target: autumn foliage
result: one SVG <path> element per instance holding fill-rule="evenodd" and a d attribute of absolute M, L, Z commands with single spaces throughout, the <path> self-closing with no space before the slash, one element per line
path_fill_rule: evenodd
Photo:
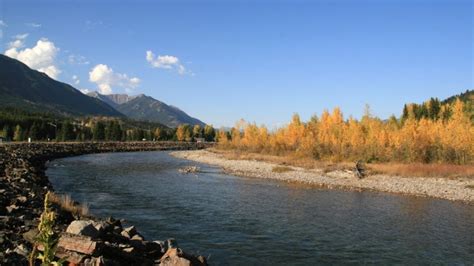
<path fill-rule="evenodd" d="M 340 109 L 336 107 L 331 113 L 324 111 L 320 117 L 313 116 L 308 122 L 302 122 L 296 113 L 290 123 L 286 126 L 270 132 L 266 127 L 241 121 L 229 132 L 222 131 L 218 133 L 219 148 L 278 155 L 293 155 L 299 157 L 310 157 L 318 160 L 339 161 L 346 161 L 363 160 L 371 162 L 433 163 L 437 162 L 444 163 L 467 164 L 473 163 L 474 147 L 474 128 L 468 113 L 465 112 L 465 105 L 460 99 L 443 106 L 444 109 L 449 109 L 449 115 L 425 117 L 417 117 L 413 109 L 408 108 L 405 116 L 399 119 L 392 117 L 388 120 L 384 121 L 371 115 L 368 108 L 360 121 L 353 118 L 345 119 Z"/>

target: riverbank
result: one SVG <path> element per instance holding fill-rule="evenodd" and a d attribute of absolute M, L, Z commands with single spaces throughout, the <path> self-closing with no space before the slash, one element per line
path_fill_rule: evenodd
<path fill-rule="evenodd" d="M 474 204 L 474 179 L 467 177 L 447 178 L 419 177 L 411 178 L 380 174 L 370 175 L 362 179 L 356 178 L 352 172 L 347 170 L 307 169 L 300 167 L 276 164 L 276 163 L 252 160 L 240 160 L 228 159 L 222 154 L 215 153 L 208 150 L 201 150 L 197 151 L 178 151 L 170 153 L 176 157 L 217 166 L 222 168 L 227 173 L 240 176 L 273 179 L 288 182 L 293 182 L 322 187 L 331 188 L 339 188 L 353 190 L 370 190 L 419 196 L 439 198 L 456 201 L 462 201 L 470 204 Z"/>
<path fill-rule="evenodd" d="M 74 143 L 51 143 L 9 143 L 0 145 L 0 265 L 27 265 L 40 215 L 43 210 L 43 203 L 46 192 L 54 190 L 45 174 L 45 163 L 53 159 L 64 157 L 95 153 L 170 150 L 188 150 L 203 149 L 210 144 L 175 142 L 126 142 Z M 192 265 L 206 265 L 205 257 L 190 255 L 178 248 L 173 240 L 159 241 L 146 241 L 134 227 L 124 227 L 119 220 L 111 218 L 104 220 L 88 216 L 86 217 L 68 212 L 57 205 L 54 207 L 58 215 L 57 230 L 61 232 L 57 256 L 66 257 L 69 262 L 74 264 L 87 263 L 91 265 L 129 265 L 133 264 L 146 265 L 173 265 L 180 262 Z"/>

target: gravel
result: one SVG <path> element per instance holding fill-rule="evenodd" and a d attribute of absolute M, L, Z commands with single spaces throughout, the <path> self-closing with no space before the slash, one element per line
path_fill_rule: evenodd
<path fill-rule="evenodd" d="M 338 170 L 326 173 L 319 169 L 307 169 L 296 167 L 290 167 L 294 170 L 277 174 L 271 170 L 279 164 L 250 160 L 232 160 L 224 158 L 222 155 L 205 150 L 197 150 L 195 151 L 176 151 L 171 153 L 173 156 L 220 167 L 227 173 L 240 176 L 273 179 L 288 182 L 295 182 L 322 187 L 331 188 L 339 188 L 353 190 L 371 190 L 419 196 L 439 198 L 456 201 L 462 201 L 469 204 L 474 204 L 474 188 L 468 188 L 474 186 L 474 180 L 466 177 L 462 177 L 454 179 L 426 177 L 405 177 L 382 175 L 372 175 L 359 180 L 352 172 Z"/>

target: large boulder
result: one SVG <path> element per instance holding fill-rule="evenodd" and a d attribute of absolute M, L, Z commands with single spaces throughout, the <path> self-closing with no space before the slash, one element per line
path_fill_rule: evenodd
<path fill-rule="evenodd" d="M 186 258 L 184 258 L 181 250 L 177 248 L 169 248 L 165 254 L 164 254 L 160 260 L 160 266 L 188 266 L 192 265 L 191 261 Z"/>
<path fill-rule="evenodd" d="M 99 232 L 98 231 L 94 225 L 94 221 L 86 220 L 78 220 L 74 221 L 67 227 L 66 232 L 72 234 L 80 235 L 84 236 L 88 236 L 92 238 L 96 238 L 99 234 Z"/>

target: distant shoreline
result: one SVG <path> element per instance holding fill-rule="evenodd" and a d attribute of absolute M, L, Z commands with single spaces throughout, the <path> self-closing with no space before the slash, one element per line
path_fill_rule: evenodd
<path fill-rule="evenodd" d="M 365 178 L 361 179 L 356 178 L 352 173 L 340 170 L 336 170 L 325 173 L 320 169 L 307 169 L 291 166 L 284 166 L 285 171 L 276 171 L 281 165 L 275 163 L 251 160 L 241 160 L 227 159 L 223 155 L 207 150 L 197 150 L 195 151 L 173 151 L 170 155 L 180 158 L 216 166 L 220 167 L 227 173 L 239 176 L 272 179 L 288 182 L 292 182 L 328 188 L 335 188 L 353 190 L 370 190 L 393 193 L 425 197 L 430 197 L 455 201 L 461 201 L 470 204 L 474 204 L 474 180 L 467 178 L 454 178 L 456 179 L 427 177 L 406 178 L 397 176 L 381 175 L 371 175 Z"/>

